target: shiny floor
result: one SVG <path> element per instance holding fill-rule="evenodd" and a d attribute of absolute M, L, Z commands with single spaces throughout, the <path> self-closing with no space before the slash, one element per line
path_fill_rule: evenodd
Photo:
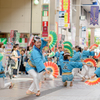
<path fill-rule="evenodd" d="M 86 85 L 83 81 L 82 83 L 81 80 L 79 77 L 75 77 L 73 84 L 73 87 L 63 87 L 63 82 L 62 84 L 61 78 L 58 78 L 52 81 L 53 80 L 46 80 L 44 84 L 41 85 L 41 93 L 40 97 L 36 97 L 35 95 L 29 95 L 31 96 L 26 95 L 26 92 L 30 85 L 32 81 L 32 78 L 29 76 L 23 75 L 22 75 L 18 76 L 18 77 L 11 80 L 14 84 L 15 82 L 14 88 L 10 90 L 11 89 L 1 89 L 0 92 L 0 100 L 100 100 L 100 84 L 94 85 L 95 86 L 90 86 Z M 90 74 L 91 76 L 94 72 L 95 71 L 94 68 L 91 68 L 90 70 Z M 8 80 L 4 81 L 7 82 L 7 81 Z M 84 73 L 84 70 L 83 71 Z"/>

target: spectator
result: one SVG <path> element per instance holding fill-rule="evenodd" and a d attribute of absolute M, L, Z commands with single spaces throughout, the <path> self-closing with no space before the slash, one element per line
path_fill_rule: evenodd
<path fill-rule="evenodd" d="M 24 63 L 26 55 L 25 56 L 25 51 L 23 49 L 21 52 L 21 56 L 20 60 L 21 58 L 20 63 L 19 73 L 20 75 L 22 71 L 24 75 L 25 71 L 25 68 Z"/>
<path fill-rule="evenodd" d="M 17 47 L 16 44 L 13 48 L 11 56 L 11 60 L 12 58 L 15 62 L 16 63 L 15 66 L 12 66 L 13 72 L 13 77 L 14 79 L 15 75 L 17 75 L 18 62 L 18 58 L 20 58 L 20 56 L 18 56 L 17 51 Z"/>

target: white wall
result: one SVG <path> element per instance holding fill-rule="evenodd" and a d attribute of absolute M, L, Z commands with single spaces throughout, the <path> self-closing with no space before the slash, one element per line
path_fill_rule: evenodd
<path fill-rule="evenodd" d="M 0 0 L 0 31 L 3 32 L 10 32 L 12 30 L 19 30 L 17 31 L 24 33 L 22 32 L 26 33 L 29 33 L 30 31 L 30 21 L 31 5 L 31 0 Z"/>

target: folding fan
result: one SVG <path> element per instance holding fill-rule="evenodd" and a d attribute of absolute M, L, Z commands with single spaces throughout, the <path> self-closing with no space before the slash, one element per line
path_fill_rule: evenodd
<path fill-rule="evenodd" d="M 56 64 L 52 62 L 45 62 L 44 64 L 46 68 L 51 68 L 52 70 L 52 74 L 56 79 L 59 73 L 59 69 L 57 65 L 58 64 Z"/>
<path fill-rule="evenodd" d="M 32 50 L 28 52 L 30 53 L 28 54 L 31 54 Z"/>
<path fill-rule="evenodd" d="M 51 57 L 55 56 L 55 53 L 53 52 L 52 51 L 49 55 L 49 57 Z"/>
<path fill-rule="evenodd" d="M 68 46 L 73 47 L 72 43 L 68 41 L 63 42 L 64 45 L 70 45 Z"/>
<path fill-rule="evenodd" d="M 83 62 L 92 64 L 94 67 L 97 67 L 97 64 L 95 60 L 91 58 L 88 58 L 83 61 Z"/>
<path fill-rule="evenodd" d="M 96 56 L 93 57 L 96 59 L 100 57 L 100 53 Z"/>
<path fill-rule="evenodd" d="M 67 49 L 69 51 L 71 58 L 73 55 L 73 51 L 71 47 L 67 45 L 64 45 L 64 49 Z"/>
<path fill-rule="evenodd" d="M 0 62 L 3 58 L 3 55 L 4 54 L 0 53 Z"/>
<path fill-rule="evenodd" d="M 88 80 L 84 83 L 86 84 L 92 86 L 90 85 L 95 85 L 99 83 L 100 82 L 100 78 L 95 78 Z"/>
<path fill-rule="evenodd" d="M 94 47 L 98 47 L 98 45 L 96 44 L 92 44 L 94 45 L 90 46 L 90 50 L 91 49 Z"/>
<path fill-rule="evenodd" d="M 46 46 L 44 48 L 45 51 L 49 50 L 49 48 L 50 47 Z"/>
<path fill-rule="evenodd" d="M 57 34 L 55 32 L 51 31 L 50 30 L 49 39 L 49 48 L 52 49 L 55 45 L 57 41 Z"/>

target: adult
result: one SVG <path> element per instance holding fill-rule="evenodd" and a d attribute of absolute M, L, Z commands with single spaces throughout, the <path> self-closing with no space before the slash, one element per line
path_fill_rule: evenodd
<path fill-rule="evenodd" d="M 20 60 L 21 58 L 20 63 L 19 73 L 20 75 L 22 71 L 24 75 L 25 71 L 25 67 L 24 65 L 25 57 L 26 57 L 25 50 L 22 50 L 21 52 L 21 56 Z"/>
<path fill-rule="evenodd" d="M 18 58 L 20 58 L 20 56 L 18 56 L 17 51 L 18 50 L 16 44 L 13 48 L 11 56 L 11 60 L 12 58 L 15 62 L 15 66 L 12 66 L 13 72 L 13 78 L 17 75 L 18 63 Z"/>
<path fill-rule="evenodd" d="M 18 64 L 17 71 L 17 75 L 19 73 L 19 69 L 20 61 L 20 55 L 21 57 L 19 49 L 19 44 L 15 44 L 17 51 L 16 49 L 17 53 L 18 57 L 19 55 L 18 60 Z"/>
<path fill-rule="evenodd" d="M 43 61 L 42 49 L 47 45 L 47 43 L 48 39 L 38 38 L 40 37 L 34 37 L 34 45 L 32 50 L 30 59 L 29 59 L 27 64 L 26 65 L 26 70 L 32 77 L 34 81 L 33 82 L 27 91 L 26 94 L 34 94 L 36 88 L 36 96 L 39 96 L 40 94 L 39 82 L 40 82 L 43 75 L 43 73 L 45 70 L 48 74 L 48 71 L 45 67 Z"/>

